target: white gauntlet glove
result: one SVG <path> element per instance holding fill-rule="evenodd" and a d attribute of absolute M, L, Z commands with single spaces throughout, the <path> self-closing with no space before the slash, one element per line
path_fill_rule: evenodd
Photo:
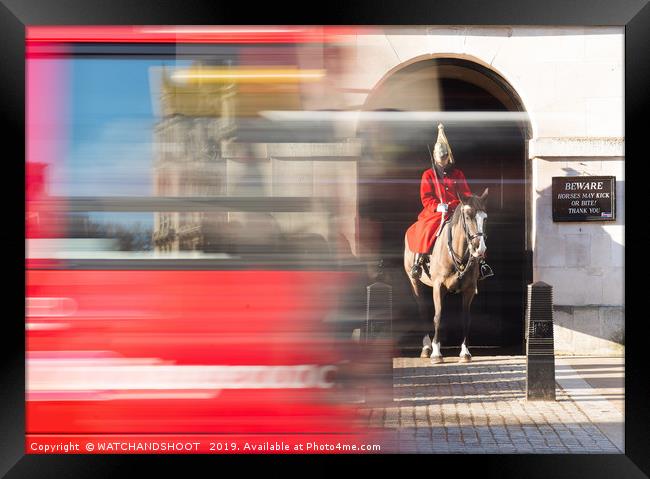
<path fill-rule="evenodd" d="M 438 212 L 447 213 L 448 209 L 448 204 L 442 203 L 438 205 L 436 211 Z"/>

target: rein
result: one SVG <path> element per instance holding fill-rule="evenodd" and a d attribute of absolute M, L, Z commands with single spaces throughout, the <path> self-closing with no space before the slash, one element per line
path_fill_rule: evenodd
<path fill-rule="evenodd" d="M 448 226 L 448 236 L 447 241 L 448 251 L 450 255 L 454 269 L 458 275 L 458 279 L 461 280 L 472 265 L 475 259 L 473 255 L 469 254 L 469 247 L 472 240 L 478 237 L 484 236 L 484 233 L 478 232 L 474 235 L 470 234 L 469 229 L 466 222 L 464 213 L 461 210 L 460 214 L 462 218 L 464 232 L 467 245 L 466 249 L 463 254 L 462 258 L 460 257 L 454 252 L 452 244 L 452 227 L 451 222 Z M 467 260 L 463 259 L 468 256 Z M 460 206 L 462 208 L 462 202 Z"/>

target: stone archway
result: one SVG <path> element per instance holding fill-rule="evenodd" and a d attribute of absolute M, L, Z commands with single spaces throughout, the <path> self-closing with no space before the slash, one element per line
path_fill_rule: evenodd
<path fill-rule="evenodd" d="M 522 353 L 526 284 L 532 280 L 532 253 L 529 246 L 530 215 L 529 194 L 530 176 L 527 170 L 526 143 L 532 132 L 529 121 L 485 121 L 473 112 L 525 112 L 521 99 L 504 78 L 480 63 L 460 58 L 445 57 L 420 59 L 395 68 L 378 83 L 365 102 L 364 111 L 389 111 L 464 112 L 459 118 L 444 123 L 459 168 L 464 171 L 472 190 L 479 195 L 486 186 L 490 188 L 489 203 L 488 258 L 496 273 L 495 277 L 481 284 L 473 306 L 472 345 L 491 347 L 490 353 Z M 431 166 L 427 145 L 434 144 L 437 120 L 429 121 L 367 121 L 359 126 L 359 134 L 367 139 L 367 148 L 359 165 L 359 215 L 363 224 L 373 231 L 374 238 L 367 238 L 360 232 L 360 249 L 364 252 L 364 239 L 374 244 L 370 256 L 381 257 L 391 272 L 390 277 L 394 288 L 396 328 L 401 349 L 419 349 L 416 316 L 404 272 L 400 271 L 404 231 L 416 218 L 422 207 L 419 196 L 419 183 L 422 172 Z M 460 299 L 452 296 L 448 301 L 443 326 L 443 345 L 456 345 L 460 329 L 456 316 L 460 309 Z"/>

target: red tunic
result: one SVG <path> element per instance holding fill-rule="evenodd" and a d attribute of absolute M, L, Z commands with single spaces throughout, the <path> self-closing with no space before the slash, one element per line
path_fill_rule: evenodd
<path fill-rule="evenodd" d="M 436 211 L 439 204 L 444 203 L 448 204 L 447 218 L 453 216 L 454 209 L 461 203 L 458 199 L 459 194 L 467 197 L 472 195 L 462 171 L 453 167 L 446 171 L 441 181 L 432 167 L 423 172 L 420 189 L 420 195 L 423 207 L 418 217 L 418 221 L 407 230 L 407 240 L 410 250 L 417 253 L 431 253 L 435 240 L 435 235 L 442 219 L 442 213 Z"/>

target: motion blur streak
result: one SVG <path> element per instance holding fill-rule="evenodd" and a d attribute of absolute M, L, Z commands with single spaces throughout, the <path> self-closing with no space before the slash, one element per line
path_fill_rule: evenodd
<path fill-rule="evenodd" d="M 29 361 L 28 366 L 30 370 L 27 387 L 29 392 L 55 391 L 150 390 L 178 389 L 182 390 L 203 389 L 207 390 L 220 389 L 281 389 L 304 388 L 331 388 L 334 384 L 327 379 L 328 374 L 334 373 L 337 367 L 331 366 L 299 365 L 285 366 L 150 366 L 132 365 L 110 366 L 95 363 L 91 365 L 78 364 L 63 366 L 55 363 Z"/>
<path fill-rule="evenodd" d="M 357 35 L 373 29 L 350 27 L 286 26 L 266 27 L 154 26 L 54 27 L 27 26 L 26 336 L 27 434 L 119 434 L 136 433 L 367 434 L 360 410 L 368 387 L 378 384 L 376 371 L 392 363 L 390 346 L 367 355 L 366 344 L 350 339 L 365 322 L 368 269 L 360 254 L 358 164 L 369 144 L 337 117 L 321 122 L 299 117 L 270 118 L 261 112 L 304 113 L 339 110 L 347 93 L 345 79 L 355 65 Z"/>
<path fill-rule="evenodd" d="M 428 124 L 433 124 L 437 122 L 454 123 L 468 123 L 511 122 L 516 123 L 528 119 L 528 114 L 524 112 L 511 112 L 507 111 L 501 112 L 485 112 L 479 111 L 457 112 L 440 111 L 376 112 L 364 112 L 360 111 L 346 112 L 311 111 L 262 111 L 259 115 L 274 121 L 313 121 L 317 122 L 328 121 L 350 121 L 411 122 L 424 122 Z"/>
<path fill-rule="evenodd" d="M 325 77 L 325 70 L 301 70 L 293 68 L 283 69 L 259 69 L 207 69 L 181 70 L 173 72 L 171 76 L 173 80 L 185 80 L 192 83 L 207 83 L 212 82 L 216 83 L 237 82 L 243 83 L 246 82 L 252 83 L 265 82 L 279 82 L 318 81 Z"/>
<path fill-rule="evenodd" d="M 37 314 L 28 320 L 45 324 L 57 318 L 65 291 L 65 304 L 76 304 L 69 312 L 67 329 L 30 328 L 28 332 L 27 385 L 28 431 L 109 432 L 168 432 L 244 430 L 261 432 L 357 431 L 354 411 L 345 406 L 347 400 L 355 395 L 343 378 L 349 346 L 323 318 L 335 318 L 341 293 L 356 276 L 341 272 L 277 271 L 28 271 L 29 312 Z"/>
<path fill-rule="evenodd" d="M 179 27 L 167 26 L 27 26 L 27 42 L 90 42 L 94 43 L 105 42 L 128 43 L 227 43 L 250 44 L 284 43 L 288 44 L 303 43 L 319 44 L 337 39 L 342 35 L 354 35 L 361 32 L 370 33 L 376 29 L 370 28 L 335 26 L 324 27 L 316 26 L 308 26 L 266 27 L 262 26 L 246 27 L 188 26 Z"/>

